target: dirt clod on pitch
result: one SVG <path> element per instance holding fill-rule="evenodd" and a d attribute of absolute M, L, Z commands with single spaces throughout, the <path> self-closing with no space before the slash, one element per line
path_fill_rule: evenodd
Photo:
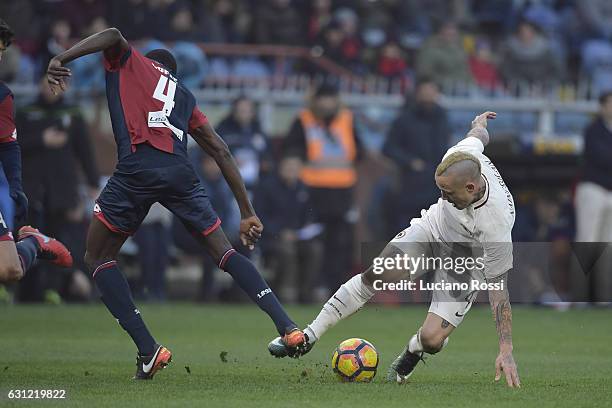
<path fill-rule="evenodd" d="M 228 361 L 226 357 L 227 357 L 228 353 L 227 351 L 222 351 L 219 356 L 221 360 L 223 363 L 227 363 Z"/>

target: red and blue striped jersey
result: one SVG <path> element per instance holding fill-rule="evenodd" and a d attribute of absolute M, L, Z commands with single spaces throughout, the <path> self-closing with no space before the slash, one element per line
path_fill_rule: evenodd
<path fill-rule="evenodd" d="M 159 150 L 187 158 L 187 136 L 190 131 L 207 123 L 207 118 L 198 108 L 193 94 L 176 79 L 170 72 L 157 62 L 145 57 L 134 48 L 130 48 L 113 60 L 104 59 L 106 74 L 106 90 L 109 109 L 120 161 L 135 151 L 135 146 L 142 143 L 147 143 Z"/>
<path fill-rule="evenodd" d="M 14 141 L 16 140 L 17 135 L 14 117 L 13 95 L 9 88 L 4 83 L 0 81 L 0 143 L 4 143 Z"/>

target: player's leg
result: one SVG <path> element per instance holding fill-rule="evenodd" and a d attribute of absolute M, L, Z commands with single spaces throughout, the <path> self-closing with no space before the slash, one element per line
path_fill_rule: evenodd
<path fill-rule="evenodd" d="M 19 281 L 24 275 L 24 269 L 21 264 L 16 248 L 15 243 L 10 239 L 2 240 L 0 236 L 0 283 L 9 283 Z"/>
<path fill-rule="evenodd" d="M 60 266 L 68 267 L 72 265 L 72 258 L 69 251 L 62 243 L 39 232 L 38 230 L 28 226 L 23 227 L 19 230 L 17 242 L 13 242 L 13 237 L 0 212 L 0 282 L 12 282 L 20 280 L 34 263 L 37 258 L 46 259 Z"/>
<path fill-rule="evenodd" d="M 137 229 L 148 212 L 150 207 L 157 200 L 157 195 L 164 187 L 160 181 L 163 173 L 158 169 L 146 169 L 123 173 L 117 169 L 96 201 L 93 218 L 89 228 L 86 245 L 85 262 L 102 296 L 102 301 L 121 326 L 130 336 L 136 345 L 138 350 L 136 379 L 151 379 L 158 369 L 165 367 L 172 360 L 170 351 L 156 343 L 144 322 L 141 314 L 134 303 L 129 285 L 117 264 L 117 256 L 127 237 Z"/>
<path fill-rule="evenodd" d="M 405 382 L 412 374 L 418 362 L 422 360 L 424 353 L 435 354 L 442 350 L 448 342 L 448 338 L 456 326 L 452 324 L 444 318 L 429 311 L 423 324 L 411 338 L 408 344 L 401 353 L 390 366 L 387 378 L 390 381 L 395 381 L 399 383 Z"/>
<path fill-rule="evenodd" d="M 235 250 L 229 242 L 222 228 L 219 226 L 207 234 L 197 234 L 198 238 L 218 266 L 223 270 L 229 273 L 236 282 L 259 307 L 270 316 L 274 323 L 278 332 L 282 336 L 296 332 L 297 326 L 287 314 L 276 296 L 250 260 Z M 303 340 L 286 338 L 292 345 L 297 341 L 303 344 Z"/>
<path fill-rule="evenodd" d="M 305 328 L 306 346 L 294 354 L 283 348 L 276 338 L 269 345 L 269 350 L 274 357 L 296 356 L 307 353 L 313 347 L 314 343 L 328 331 L 342 320 L 352 315 L 362 308 L 374 295 L 374 281 L 379 280 L 389 283 L 410 277 L 409 272 L 402 268 L 388 268 L 382 273 L 376 273 L 372 265 L 367 270 L 358 275 L 354 276 L 345 283 L 328 299 L 315 319 Z M 405 254 L 414 258 L 430 253 L 431 234 L 421 225 L 412 225 L 396 236 L 383 250 L 377 258 L 390 258 L 394 259 Z M 417 276 L 424 272 L 420 270 L 412 276 Z"/>
<path fill-rule="evenodd" d="M 259 307 L 268 314 L 286 343 L 292 347 L 303 345 L 304 341 L 303 333 L 288 316 L 277 298 L 251 261 L 233 249 L 220 225 L 221 221 L 212 206 L 201 183 L 191 166 L 187 164 L 178 166 L 168 170 L 168 194 L 159 202 L 177 216 L 208 252 L 218 266 L 230 274 L 236 282 Z"/>
<path fill-rule="evenodd" d="M 85 262 L 102 296 L 102 301 L 110 312 L 120 325 L 131 337 L 138 349 L 137 368 L 135 379 L 152 379 L 153 375 L 161 368 L 165 367 L 171 360 L 171 352 L 163 346 L 157 344 L 145 324 L 140 312 L 134 304 L 129 285 L 117 265 L 117 256 L 128 235 L 117 231 L 113 231 L 97 217 L 93 217 L 87 236 Z"/>
<path fill-rule="evenodd" d="M 382 273 L 378 273 L 371 265 L 366 271 L 353 277 L 340 287 L 336 293 L 327 301 L 317 318 L 306 328 L 305 332 L 309 338 L 315 341 L 321 337 L 325 332 L 335 325 L 342 319 L 349 317 L 363 307 L 373 296 L 375 292 L 373 285 L 375 281 L 379 280 L 390 283 L 409 277 L 407 269 L 393 267 L 386 269 Z M 420 225 L 412 225 L 395 237 L 383 250 L 378 257 L 384 259 L 407 255 L 416 258 L 424 255 L 430 252 L 430 243 L 432 239 L 427 230 Z M 412 277 L 418 276 L 423 271 L 415 271 Z"/>
<path fill-rule="evenodd" d="M 442 291 L 433 292 L 433 298 L 427 315 L 423 324 L 411 338 L 402 352 L 390 366 L 387 378 L 388 380 L 403 383 L 412 375 L 419 361 L 423 360 L 423 354 L 428 354 L 432 355 L 438 353 L 447 345 L 449 336 L 455 328 L 459 326 L 470 309 L 478 293 L 477 291 L 467 291 L 459 295 L 462 301 L 458 301 Z"/>

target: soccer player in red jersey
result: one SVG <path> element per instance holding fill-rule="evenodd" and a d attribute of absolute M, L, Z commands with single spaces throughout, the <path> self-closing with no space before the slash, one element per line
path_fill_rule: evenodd
<path fill-rule="evenodd" d="M 228 148 L 196 105 L 195 96 L 176 78 L 176 62 L 171 53 L 161 48 L 143 55 L 130 45 L 117 29 L 111 28 L 86 38 L 51 60 L 48 67 L 48 82 L 54 92 L 64 92 L 70 71 L 66 64 L 84 55 L 102 51 L 106 76 L 106 91 L 114 135 L 118 150 L 118 162 L 116 170 L 96 201 L 94 216 L 88 232 L 85 260 L 102 295 L 102 300 L 112 314 L 133 339 L 138 349 L 136 379 L 151 379 L 158 369 L 166 366 L 172 357 L 169 350 L 155 342 L 133 302 L 129 287 L 116 262 L 117 253 L 129 235 L 135 232 L 153 203 L 158 202 L 174 213 L 194 235 L 222 269 L 230 274 L 255 303 L 271 317 L 282 339 L 289 347 L 298 348 L 304 344 L 304 335 L 287 315 L 275 295 L 250 261 L 233 249 L 221 227 L 220 222 L 187 156 L 187 134 L 191 135 L 204 151 L 215 159 L 234 194 L 241 212 L 240 235 L 243 244 L 252 248 L 261 236 L 263 226 L 253 210 L 236 164 Z"/>
<path fill-rule="evenodd" d="M 58 265 L 68 267 L 72 265 L 72 258 L 68 250 L 58 241 L 44 235 L 34 228 L 27 226 L 21 228 L 18 233 L 16 243 L 8 224 L 0 210 L 0 283 L 13 282 L 20 280 L 36 259 L 46 259 Z M 0 162 L 9 185 L 9 194 L 15 205 L 16 219 L 23 219 L 27 213 L 28 201 L 23 191 L 21 181 L 21 157 L 20 148 L 17 142 L 17 133 L 14 121 L 13 95 L 10 90 L 4 83 L 0 81 Z M 0 18 L 0 61 L 2 55 L 11 44 L 14 34 L 8 25 Z"/>

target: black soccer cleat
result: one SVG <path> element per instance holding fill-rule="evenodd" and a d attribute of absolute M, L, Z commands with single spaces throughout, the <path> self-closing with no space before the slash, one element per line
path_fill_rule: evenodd
<path fill-rule="evenodd" d="M 137 370 L 133 379 L 140 380 L 151 380 L 157 371 L 166 367 L 172 361 L 172 354 L 170 350 L 160 345 L 156 344 L 154 354 L 150 356 L 137 356 Z"/>
<path fill-rule="evenodd" d="M 307 334 L 303 332 L 304 341 L 300 344 L 295 347 L 288 346 L 285 339 L 281 337 L 277 337 L 268 344 L 268 349 L 271 355 L 277 358 L 291 357 L 292 358 L 298 358 L 308 353 L 313 347 L 315 343 L 310 341 Z"/>
<path fill-rule="evenodd" d="M 387 379 L 389 381 L 404 384 L 413 373 L 415 368 L 419 361 L 424 361 L 423 352 L 417 353 L 412 353 L 408 350 L 408 346 L 406 346 L 402 353 L 395 359 L 388 370 Z"/>

